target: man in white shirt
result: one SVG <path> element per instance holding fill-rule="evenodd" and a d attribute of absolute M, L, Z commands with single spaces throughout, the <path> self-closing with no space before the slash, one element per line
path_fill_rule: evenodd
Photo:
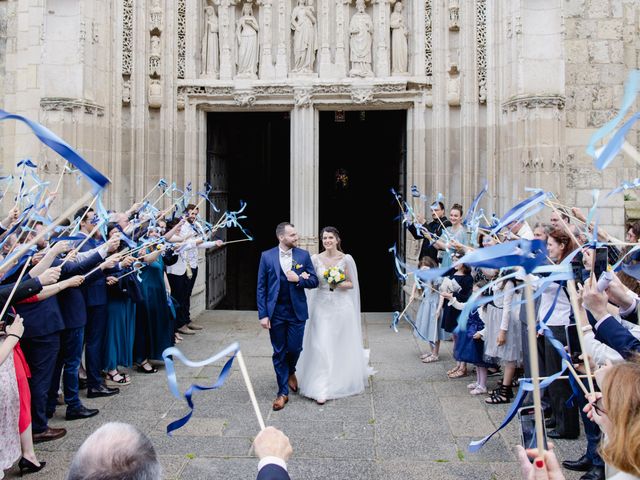
<path fill-rule="evenodd" d="M 182 247 L 177 251 L 178 259 L 173 265 L 167 266 L 167 275 L 171 287 L 171 291 L 178 304 L 176 311 L 176 329 L 178 333 L 192 335 L 196 329 L 201 331 L 202 327 L 192 322 L 190 316 L 190 301 L 198 271 L 199 249 L 205 248 L 219 247 L 223 245 L 222 239 L 209 242 L 203 241 L 206 234 L 197 220 L 199 210 L 195 205 L 189 204 L 185 210 L 186 220 L 180 228 L 179 232 L 170 239 L 173 243 L 183 243 Z"/>

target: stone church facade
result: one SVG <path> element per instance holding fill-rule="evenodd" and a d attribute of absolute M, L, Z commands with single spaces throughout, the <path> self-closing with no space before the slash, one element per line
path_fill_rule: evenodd
<path fill-rule="evenodd" d="M 490 191 L 483 204 L 487 212 L 501 212 L 526 195 L 524 187 L 541 187 L 555 192 L 565 204 L 590 207 L 592 188 L 611 189 L 621 181 L 637 177 L 637 164 L 623 157 L 602 173 L 596 173 L 584 149 L 591 133 L 612 116 L 620 101 L 627 72 L 640 66 L 640 4 L 635 0 L 256 0 L 249 3 L 237 0 L 0 0 L 0 94 L 3 109 L 36 119 L 58 133 L 113 180 L 105 203 L 119 209 L 140 198 L 161 178 L 201 185 L 216 173 L 207 171 L 207 112 L 288 112 L 290 123 L 290 215 L 301 236 L 301 246 L 316 249 L 318 226 L 319 115 L 325 111 L 404 110 L 406 115 L 404 186 L 415 184 L 424 193 L 442 192 L 449 203 L 457 201 L 467 206 L 486 180 Z M 43 176 L 57 179 L 62 161 L 30 140 L 25 130 L 8 123 L 1 125 L 0 153 L 5 171 L 25 156 L 35 160 Z M 600 223 L 622 236 L 624 213 L 621 195 L 604 203 Z M 62 187 L 71 196 L 78 188 L 70 175 Z M 636 128 L 627 140 L 637 147 L 640 139 Z"/>

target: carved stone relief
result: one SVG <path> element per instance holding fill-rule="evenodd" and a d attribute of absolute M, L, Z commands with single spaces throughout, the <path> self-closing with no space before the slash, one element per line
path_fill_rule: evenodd
<path fill-rule="evenodd" d="M 159 33 L 163 31 L 163 11 L 161 5 L 161 0 L 151 0 L 151 4 L 149 12 L 149 22 L 151 31 L 157 30 Z"/>
<path fill-rule="evenodd" d="M 359 104 L 364 104 L 373 102 L 374 98 L 374 94 L 373 89 L 369 88 L 353 88 L 351 92 L 351 99 L 354 103 Z"/>
<path fill-rule="evenodd" d="M 486 31 L 487 25 L 486 4 L 486 0 L 476 0 L 476 59 L 478 90 L 478 98 L 480 103 L 486 103 L 487 97 L 487 44 Z"/>
<path fill-rule="evenodd" d="M 123 78 L 122 91 L 122 101 L 123 105 L 129 105 L 131 101 L 131 80 L 128 78 L 124 79 Z"/>
<path fill-rule="evenodd" d="M 243 107 L 249 107 L 253 106 L 256 100 L 255 94 L 250 90 L 246 91 L 238 91 L 234 96 L 234 100 L 237 105 Z"/>
<path fill-rule="evenodd" d="M 432 48 L 432 0 L 425 0 L 425 74 L 430 83 L 433 73 Z"/>
<path fill-rule="evenodd" d="M 456 64 L 451 64 L 449 70 L 448 69 L 449 77 L 447 83 L 447 101 L 450 106 L 460 106 L 461 84 L 460 73 Z"/>
<path fill-rule="evenodd" d="M 180 80 L 185 78 L 185 60 L 186 54 L 185 50 L 186 18 L 186 0 L 178 0 L 177 3 L 177 76 Z"/>
<path fill-rule="evenodd" d="M 459 4 L 459 0 L 449 0 L 449 4 L 448 8 L 449 14 L 449 30 L 454 31 L 459 31 L 459 9 L 460 8 Z"/>
<path fill-rule="evenodd" d="M 161 40 L 159 36 L 155 35 L 151 35 L 150 40 L 149 70 L 149 75 L 154 76 L 161 76 Z"/>
<path fill-rule="evenodd" d="M 294 90 L 294 103 L 296 107 L 301 108 L 306 108 L 312 105 L 312 98 L 313 88 L 299 88 Z"/>
<path fill-rule="evenodd" d="M 160 79 L 155 79 L 151 78 L 150 80 L 149 78 L 148 97 L 149 108 L 161 108 L 162 104 L 162 84 Z"/>

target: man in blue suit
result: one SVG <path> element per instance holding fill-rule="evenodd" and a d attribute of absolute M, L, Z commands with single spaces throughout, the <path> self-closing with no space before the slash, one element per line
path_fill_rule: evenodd
<path fill-rule="evenodd" d="M 295 373 L 296 366 L 302 347 L 305 323 L 308 318 L 308 310 L 304 289 L 317 288 L 318 280 L 309 253 L 304 250 L 297 248 L 298 236 L 294 226 L 290 223 L 284 222 L 277 225 L 276 234 L 280 245 L 262 253 L 258 274 L 257 293 L 257 303 L 259 319 L 262 327 L 269 330 L 273 351 L 272 357 L 278 385 L 278 392 L 273 404 L 273 411 L 281 410 L 288 401 L 289 388 L 296 393 L 298 389 Z"/>
<path fill-rule="evenodd" d="M 289 480 L 290 478 L 287 469 L 287 460 L 291 457 L 293 450 L 288 437 L 282 432 L 271 426 L 260 432 L 256 437 L 253 443 L 254 452 L 259 458 L 258 472 L 257 480 Z"/>

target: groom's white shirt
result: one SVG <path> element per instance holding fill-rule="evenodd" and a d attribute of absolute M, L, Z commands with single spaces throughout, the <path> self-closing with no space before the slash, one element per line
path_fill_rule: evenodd
<path fill-rule="evenodd" d="M 260 460 L 260 461 L 258 465 L 258 471 L 259 471 L 265 466 L 269 464 L 273 464 L 277 465 L 281 467 L 286 471 L 287 471 L 287 467 L 286 462 L 282 459 L 278 457 L 272 456 L 267 456 Z"/>
<path fill-rule="evenodd" d="M 292 264 L 293 260 L 292 255 L 292 248 L 286 251 L 279 247 L 279 258 L 280 264 L 282 269 L 285 273 L 292 270 Z"/>

